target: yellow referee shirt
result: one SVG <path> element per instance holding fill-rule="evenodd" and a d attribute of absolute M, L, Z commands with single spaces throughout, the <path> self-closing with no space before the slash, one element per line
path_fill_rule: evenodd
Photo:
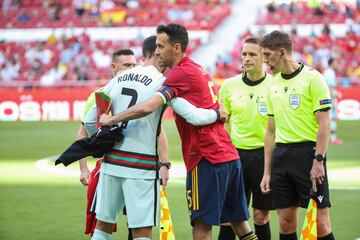
<path fill-rule="evenodd" d="M 278 74 L 274 76 L 271 84 L 268 103 L 268 116 L 274 116 L 276 129 L 276 137 L 275 141 L 278 143 L 295 143 L 311 141 L 316 142 L 318 129 L 318 124 L 315 115 L 316 111 L 331 109 L 331 101 L 329 89 L 324 78 L 317 70 L 301 64 L 300 69 L 289 75 Z"/>
<path fill-rule="evenodd" d="M 247 78 L 245 73 L 226 80 L 220 90 L 219 95 L 220 100 L 224 102 L 224 105 L 230 117 L 229 119 L 230 133 L 231 140 L 236 148 L 249 150 L 259 148 L 264 146 L 264 139 L 267 123 L 267 96 L 271 81 L 271 75 L 267 74 L 261 79 L 256 81 L 252 81 Z"/>

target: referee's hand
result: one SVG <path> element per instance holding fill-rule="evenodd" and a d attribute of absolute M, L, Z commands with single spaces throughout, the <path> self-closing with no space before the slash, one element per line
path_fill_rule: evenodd
<path fill-rule="evenodd" d="M 323 182 L 325 178 L 325 171 L 323 163 L 323 161 L 320 161 L 320 162 L 315 159 L 314 158 L 312 168 L 310 172 L 310 177 L 312 184 L 312 188 L 314 192 L 317 192 L 317 184 L 321 185 Z"/>
<path fill-rule="evenodd" d="M 219 110 L 218 108 L 220 115 L 220 121 L 225 122 L 229 121 L 228 120 L 228 114 L 224 105 L 224 100 L 221 100 L 219 103 Z"/>
<path fill-rule="evenodd" d="M 271 191 L 270 182 L 270 175 L 266 174 L 267 175 L 264 175 L 260 184 L 260 187 L 263 194 L 267 194 Z"/>

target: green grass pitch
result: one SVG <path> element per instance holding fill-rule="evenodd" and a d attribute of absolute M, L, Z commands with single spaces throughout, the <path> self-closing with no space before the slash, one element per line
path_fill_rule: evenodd
<path fill-rule="evenodd" d="M 0 240 L 74 240 L 91 239 L 83 233 L 84 227 L 86 188 L 81 185 L 78 179 L 78 163 L 74 164 L 68 168 L 61 167 L 51 168 L 60 171 L 55 173 L 43 169 L 35 164 L 40 159 L 60 154 L 74 140 L 79 124 L 78 122 L 41 122 L 37 123 L 27 122 L 10 123 L 0 122 Z M 328 166 L 331 190 L 331 199 L 332 203 L 331 214 L 333 229 L 336 239 L 345 240 L 353 240 L 360 237 L 360 207 L 359 203 L 360 195 L 360 121 L 340 122 L 338 129 L 339 135 L 345 142 L 341 145 L 330 145 L 328 156 Z M 168 189 L 169 203 L 176 234 L 178 240 L 191 239 L 191 232 L 185 198 L 184 183 L 180 182 L 170 181 Z M 178 134 L 173 122 L 165 122 L 164 125 L 169 139 L 170 151 L 171 162 L 182 162 Z M 113 239 L 121 240 L 126 239 L 125 218 L 120 218 L 118 232 L 114 234 Z M 278 219 L 275 212 L 272 213 L 271 227 L 273 239 L 278 239 Z M 302 225 L 304 217 L 304 209 L 299 214 L 299 225 Z M 156 228 L 153 232 L 153 239 L 159 239 Z M 216 236 L 218 229 L 214 228 L 213 240 Z M 92 166 L 94 161 L 89 161 Z"/>

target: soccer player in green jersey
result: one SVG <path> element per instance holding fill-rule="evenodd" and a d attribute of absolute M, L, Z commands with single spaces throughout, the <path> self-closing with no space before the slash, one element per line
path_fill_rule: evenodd
<path fill-rule="evenodd" d="M 224 83 L 219 92 L 219 97 L 229 115 L 228 121 L 226 124 L 232 142 L 236 147 L 240 157 L 243 168 L 244 183 L 247 202 L 249 206 L 251 194 L 253 198 L 252 202 L 255 230 L 255 232 L 259 239 L 266 240 L 271 240 L 271 235 L 269 221 L 269 210 L 273 209 L 271 194 L 262 194 L 260 186 L 264 168 L 264 139 L 267 123 L 267 93 L 270 86 L 271 76 L 265 72 L 262 50 L 260 46 L 260 39 L 253 37 L 245 39 L 242 49 L 242 61 L 244 73 L 228 79 Z M 222 225 L 219 234 L 219 240 L 235 240 L 235 236 L 230 226 L 226 226 Z"/>
<path fill-rule="evenodd" d="M 319 240 L 328 240 L 335 239 L 332 233 L 329 210 L 330 204 L 328 183 L 326 169 L 326 154 L 328 146 L 330 131 L 330 119 L 329 114 L 331 107 L 331 100 L 330 93 L 324 78 L 318 71 L 295 61 L 292 55 L 292 42 L 288 34 L 280 31 L 273 31 L 262 38 L 260 45 L 263 47 L 264 60 L 274 74 L 270 88 L 268 103 L 268 124 L 265 139 L 265 161 L 263 178 L 261 184 L 262 193 L 272 192 L 274 206 L 278 212 L 280 224 L 280 240 L 290 240 L 297 239 L 297 211 L 298 207 L 306 208 L 309 201 L 311 188 L 315 193 L 318 208 L 317 217 L 317 235 Z"/>

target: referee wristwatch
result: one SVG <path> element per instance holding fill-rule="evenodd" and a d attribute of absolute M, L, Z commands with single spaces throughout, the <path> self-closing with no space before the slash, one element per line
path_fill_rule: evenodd
<path fill-rule="evenodd" d="M 161 162 L 160 164 L 160 168 L 161 167 L 165 166 L 168 170 L 169 169 L 171 168 L 171 163 L 169 162 Z"/>
<path fill-rule="evenodd" d="M 324 160 L 324 156 L 321 154 L 317 154 L 316 156 L 315 154 L 315 159 L 320 162 Z"/>

